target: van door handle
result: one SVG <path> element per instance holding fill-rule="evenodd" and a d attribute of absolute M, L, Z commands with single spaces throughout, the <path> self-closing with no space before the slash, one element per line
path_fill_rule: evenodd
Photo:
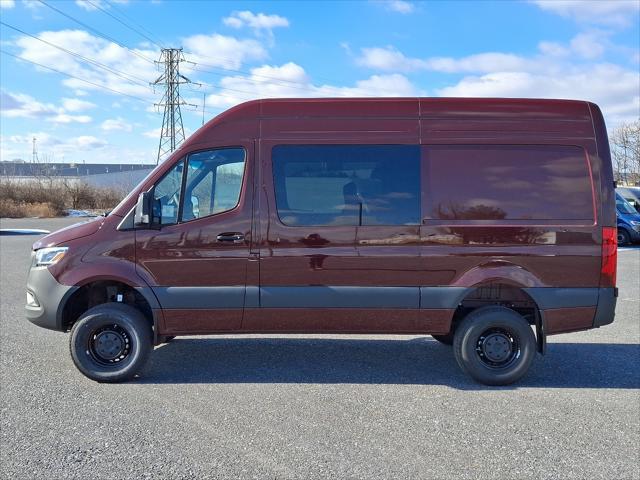
<path fill-rule="evenodd" d="M 221 242 L 225 242 L 240 243 L 244 241 L 244 236 L 242 233 L 236 232 L 227 232 L 217 235 L 217 241 Z"/>

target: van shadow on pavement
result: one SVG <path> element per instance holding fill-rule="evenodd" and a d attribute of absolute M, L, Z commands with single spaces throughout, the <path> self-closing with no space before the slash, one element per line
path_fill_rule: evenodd
<path fill-rule="evenodd" d="M 478 384 L 464 375 L 457 365 L 450 347 L 443 345 L 427 336 L 409 340 L 286 338 L 223 338 L 199 339 L 179 338 L 154 350 L 150 364 L 136 382 L 153 384 L 176 383 L 266 383 L 335 384 L 405 384 L 446 385 L 462 390 L 496 389 Z M 538 354 L 529 373 L 517 384 L 506 388 L 531 387 L 554 388 L 601 388 L 634 389 L 640 388 L 640 372 L 638 365 L 640 344 L 551 343 L 544 358 Z"/>

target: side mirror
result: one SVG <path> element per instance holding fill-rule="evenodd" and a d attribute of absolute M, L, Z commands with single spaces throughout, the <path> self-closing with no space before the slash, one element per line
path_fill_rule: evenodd
<path fill-rule="evenodd" d="M 151 190 L 147 192 L 143 192 L 139 194 L 137 202 L 135 209 L 134 220 L 134 227 L 145 227 L 150 228 L 152 221 L 152 208 L 153 194 Z"/>

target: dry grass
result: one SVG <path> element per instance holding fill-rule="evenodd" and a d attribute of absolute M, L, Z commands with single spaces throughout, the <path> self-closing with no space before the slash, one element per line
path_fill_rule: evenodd
<path fill-rule="evenodd" d="M 0 217 L 18 218 L 23 217 L 47 217 L 64 216 L 67 209 L 111 210 L 125 196 L 126 192 L 116 189 L 95 187 L 82 182 L 73 182 L 58 178 L 37 178 L 32 181 L 20 182 L 0 178 Z"/>
<path fill-rule="evenodd" d="M 17 203 L 12 200 L 0 199 L 0 217 L 11 218 L 33 217 L 46 218 L 56 217 L 65 214 L 56 210 L 48 203 Z"/>

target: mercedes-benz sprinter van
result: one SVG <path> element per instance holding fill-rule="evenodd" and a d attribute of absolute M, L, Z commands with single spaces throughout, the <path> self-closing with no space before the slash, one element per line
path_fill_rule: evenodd
<path fill-rule="evenodd" d="M 596 328 L 613 322 L 616 299 L 616 222 L 614 186 L 607 134 L 599 107 L 585 101 L 511 99 L 369 98 L 365 99 L 276 99 L 252 101 L 226 111 L 198 130 L 131 192 L 109 215 L 52 233 L 35 243 L 27 286 L 27 317 L 38 326 L 69 332 L 72 359 L 83 374 L 97 381 L 114 382 L 132 378 L 142 367 L 155 346 L 175 336 L 232 333 L 427 334 L 452 347 L 459 366 L 479 383 L 501 385 L 515 382 L 527 372 L 537 352 L 544 352 L 546 335 Z"/>

